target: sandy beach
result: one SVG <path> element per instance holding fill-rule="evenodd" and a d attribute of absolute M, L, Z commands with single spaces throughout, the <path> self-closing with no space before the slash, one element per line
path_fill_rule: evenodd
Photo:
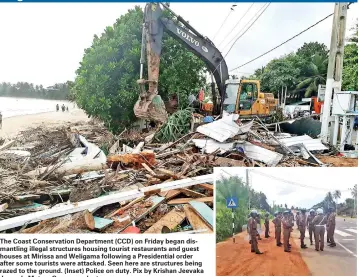
<path fill-rule="evenodd" d="M 3 119 L 2 129 L 0 129 L 0 137 L 7 138 L 11 137 L 16 136 L 17 133 L 30 127 L 34 127 L 45 124 L 47 126 L 54 126 L 62 124 L 66 122 L 72 122 L 85 121 L 89 120 L 87 116 L 82 109 L 75 109 L 68 112 L 50 112 L 37 114 L 17 116 Z"/>

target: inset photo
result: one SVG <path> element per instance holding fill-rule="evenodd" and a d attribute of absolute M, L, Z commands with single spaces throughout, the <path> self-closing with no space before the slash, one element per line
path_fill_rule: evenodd
<path fill-rule="evenodd" d="M 219 276 L 357 276 L 357 170 L 349 168 L 241 168 L 214 168 L 216 193 L 216 272 Z"/>

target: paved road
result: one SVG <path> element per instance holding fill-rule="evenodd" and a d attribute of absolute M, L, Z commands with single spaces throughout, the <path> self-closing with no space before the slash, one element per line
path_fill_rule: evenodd
<path fill-rule="evenodd" d="M 319 251 L 320 252 L 315 251 L 314 245 L 311 247 L 308 237 L 309 235 L 307 231 L 305 242 L 309 248 L 307 249 L 301 249 L 302 256 L 312 274 L 312 275 L 331 276 L 357 276 L 357 220 L 349 218 L 343 219 L 345 218 L 336 217 L 336 228 L 334 238 L 337 244 L 337 246 L 333 248 L 327 246 L 325 233 L 325 247 L 323 252 Z M 299 237 L 299 233 L 296 229 L 294 236 L 296 237 L 295 242 L 300 245 Z"/>

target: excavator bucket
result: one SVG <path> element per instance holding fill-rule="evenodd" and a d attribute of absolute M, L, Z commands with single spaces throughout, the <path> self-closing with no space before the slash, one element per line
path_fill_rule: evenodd
<path fill-rule="evenodd" d="M 166 110 L 165 105 L 160 95 L 156 93 L 145 92 L 144 84 L 149 81 L 142 80 L 137 80 L 141 90 L 139 98 L 134 107 L 134 112 L 136 117 L 153 121 L 163 123 L 167 121 L 168 116 Z"/>

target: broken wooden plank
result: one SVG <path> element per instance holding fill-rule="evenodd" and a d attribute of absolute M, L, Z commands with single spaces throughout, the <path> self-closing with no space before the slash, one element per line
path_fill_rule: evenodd
<path fill-rule="evenodd" d="M 147 230 L 143 233 L 161 233 L 162 228 L 165 226 L 172 230 L 183 222 L 185 218 L 185 213 L 182 211 L 177 211 L 175 208 L 168 213 L 164 216 Z"/>
<path fill-rule="evenodd" d="M 113 224 L 114 221 L 110 219 L 103 218 L 94 216 L 95 226 L 95 230 L 100 231 L 104 230 L 104 229 Z"/>
<path fill-rule="evenodd" d="M 245 165 L 244 161 L 221 157 L 216 157 L 214 163 L 216 166 L 227 167 L 245 167 Z"/>
<path fill-rule="evenodd" d="M 114 203 L 123 201 L 130 200 L 144 196 L 144 192 L 154 190 L 160 189 L 161 192 L 170 190 L 192 186 L 203 183 L 213 183 L 214 178 L 214 174 L 204 175 L 160 184 L 147 187 L 134 189 L 130 191 L 124 191 L 109 195 L 79 202 L 77 203 L 70 203 L 49 209 L 3 220 L 0 221 L 0 231 L 9 229 L 40 221 L 45 219 L 57 217 L 68 214 L 74 213 L 96 207 L 103 206 Z"/>
<path fill-rule="evenodd" d="M 213 185 L 211 184 L 199 184 L 195 186 L 200 187 L 207 190 L 213 191 Z"/>
<path fill-rule="evenodd" d="M 205 197 L 207 196 L 203 194 L 189 189 L 183 188 L 184 189 L 179 189 L 182 193 L 186 195 L 194 198 L 201 197 Z"/>
<path fill-rule="evenodd" d="M 1 212 L 5 211 L 8 207 L 8 203 L 3 203 L 5 204 L 0 204 L 0 212 Z"/>
<path fill-rule="evenodd" d="M 15 200 L 20 201 L 24 201 L 35 200 L 40 198 L 40 195 L 36 195 L 31 194 L 27 195 L 22 195 L 14 196 Z"/>
<path fill-rule="evenodd" d="M 126 210 L 133 206 L 135 204 L 143 200 L 144 198 L 144 196 L 140 197 L 136 199 L 135 199 L 129 203 L 125 206 L 118 209 L 105 216 L 105 218 L 110 218 L 117 215 L 122 213 Z"/>
<path fill-rule="evenodd" d="M 142 163 L 143 168 L 145 168 L 152 176 L 156 176 L 156 174 L 146 163 Z"/>
<path fill-rule="evenodd" d="M 180 198 L 171 200 L 166 203 L 169 205 L 186 204 L 192 201 L 205 202 L 209 203 L 213 203 L 213 196 L 209 197 L 205 197 L 193 199 L 194 198 Z"/>
<path fill-rule="evenodd" d="M 161 196 L 166 198 L 166 201 L 170 200 L 177 196 L 177 195 L 181 194 L 181 191 L 177 190 L 169 190 L 171 191 L 161 192 L 160 195 Z"/>
<path fill-rule="evenodd" d="M 205 204 L 201 202 L 198 202 L 196 198 L 196 201 L 193 201 L 189 202 L 189 205 L 193 208 L 194 212 L 204 220 L 211 228 L 213 231 L 213 225 L 214 221 L 213 210 Z"/>
<path fill-rule="evenodd" d="M 152 202 L 152 206 L 149 208 L 143 213 L 135 218 L 134 219 L 132 215 L 132 221 L 127 224 L 121 228 L 120 229 L 118 232 L 121 232 L 133 223 L 136 223 L 142 219 L 155 209 L 163 202 L 164 202 L 165 198 L 163 197 L 158 196 L 154 195 L 155 196 L 151 196 L 148 200 Z"/>
<path fill-rule="evenodd" d="M 184 205 L 184 210 L 186 217 L 194 230 L 201 230 L 205 229 L 209 230 L 204 233 L 211 233 L 211 232 L 208 227 L 210 227 L 201 217 L 197 215 L 193 209 L 188 205 Z M 212 231 L 212 226 L 211 229 Z"/>

